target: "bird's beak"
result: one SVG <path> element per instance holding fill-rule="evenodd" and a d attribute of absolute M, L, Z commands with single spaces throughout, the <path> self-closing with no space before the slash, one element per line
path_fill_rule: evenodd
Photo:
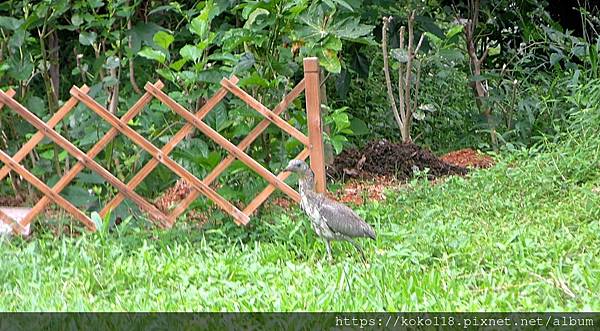
<path fill-rule="evenodd" d="M 292 172 L 291 167 L 287 166 L 289 167 L 287 167 L 282 171 L 285 172 Z"/>

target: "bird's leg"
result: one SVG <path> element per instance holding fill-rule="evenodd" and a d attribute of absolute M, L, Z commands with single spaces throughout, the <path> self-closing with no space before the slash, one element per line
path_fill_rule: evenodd
<path fill-rule="evenodd" d="M 365 264 L 367 261 L 367 260 L 365 256 L 364 252 L 361 246 L 353 240 L 350 238 L 346 238 L 358 251 L 361 255 Z"/>
<path fill-rule="evenodd" d="M 330 240 L 326 239 L 325 238 L 326 248 L 327 252 L 329 261 L 332 262 L 333 260 L 331 249 L 331 244 Z"/>

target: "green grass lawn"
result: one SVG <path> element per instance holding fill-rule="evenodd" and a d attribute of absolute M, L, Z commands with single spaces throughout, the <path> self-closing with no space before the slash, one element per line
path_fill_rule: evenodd
<path fill-rule="evenodd" d="M 467 178 L 453 177 L 436 186 L 419 179 L 389 193 L 386 201 L 369 203 L 356 209 L 378 231 L 377 241 L 361 240 L 371 264 L 365 266 L 352 246 L 346 243 L 333 243 L 335 263 L 326 262 L 324 243 L 316 238 L 305 216 L 296 208 L 290 213 L 275 209 L 253 218 L 249 228 L 239 228 L 229 222 L 222 226 L 199 230 L 181 221 L 170 231 L 148 230 L 131 222 L 110 235 L 88 234 L 78 238 L 58 237 L 43 233 L 31 240 L 3 240 L 0 244 L 0 310 L 145 311 L 296 310 L 323 311 L 383 310 L 426 311 L 600 310 L 600 197 L 597 176 L 588 176 L 586 180 L 573 180 L 563 171 L 561 158 L 523 156 L 506 157 L 494 168 L 471 173 Z"/>

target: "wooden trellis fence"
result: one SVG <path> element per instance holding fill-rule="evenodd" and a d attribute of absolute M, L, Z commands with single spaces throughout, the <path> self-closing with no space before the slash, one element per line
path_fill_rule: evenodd
<path fill-rule="evenodd" d="M 20 115 L 39 131 L 12 157 L 0 149 L 0 160 L 4 165 L 0 170 L 0 180 L 4 179 L 11 170 L 42 192 L 43 196 L 22 220 L 16 221 L 0 210 L 0 220 L 11 227 L 14 233 L 21 233 L 50 202 L 54 202 L 80 221 L 91 231 L 96 231 L 95 223 L 84 213 L 59 194 L 85 168 L 92 170 L 120 191 L 100 212 L 101 217 L 116 207 L 126 198 L 132 200 L 160 227 L 169 228 L 191 203 L 201 195 L 205 196 L 230 215 L 238 225 L 247 225 L 250 215 L 278 188 L 297 202 L 300 195 L 284 181 L 289 174 L 285 172 L 275 175 L 244 152 L 252 143 L 270 124 L 274 124 L 304 144 L 306 148 L 295 158 L 303 160 L 310 157 L 311 168 L 315 171 L 317 190 L 321 192 L 325 191 L 325 180 L 319 88 L 319 67 L 317 58 L 305 58 L 304 63 L 304 77 L 272 111 L 237 86 L 238 79 L 234 77 L 221 80 L 221 87 L 195 115 L 162 92 L 163 83 L 159 81 L 154 84 L 146 83 L 144 95 L 119 119 L 88 95 L 89 88 L 85 86 L 80 88 L 73 86 L 70 91 L 72 97 L 45 123 L 23 106 L 13 99 L 14 91 L 0 92 L 0 109 L 5 105 Z M 236 146 L 201 120 L 229 93 L 235 95 L 265 118 Z M 169 157 L 169 153 L 195 128 L 229 152 L 228 156 L 203 179 L 199 179 Z M 135 192 L 135 188 L 160 164 L 164 165 L 193 187 L 192 192 L 185 198 L 167 215 Z M 270 184 L 241 211 L 209 186 L 237 158 Z M 154 97 L 185 119 L 187 123 L 160 149 L 127 125 Z M 126 136 L 153 157 L 128 183 L 122 182 L 93 159 L 120 133 Z M 86 154 L 53 129 L 80 101 L 111 125 L 110 129 Z M 65 150 L 79 162 L 66 172 L 52 188 L 48 186 L 19 163 L 45 136 Z M 279 116 L 303 91 L 305 92 L 308 128 L 308 135 L 302 133 Z"/>

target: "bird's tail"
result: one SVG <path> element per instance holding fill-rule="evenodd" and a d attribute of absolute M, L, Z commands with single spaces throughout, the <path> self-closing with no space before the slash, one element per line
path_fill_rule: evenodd
<path fill-rule="evenodd" d="M 374 230 L 370 225 L 365 223 L 365 232 L 367 236 L 368 237 L 374 240 L 376 239 L 376 234 Z"/>

